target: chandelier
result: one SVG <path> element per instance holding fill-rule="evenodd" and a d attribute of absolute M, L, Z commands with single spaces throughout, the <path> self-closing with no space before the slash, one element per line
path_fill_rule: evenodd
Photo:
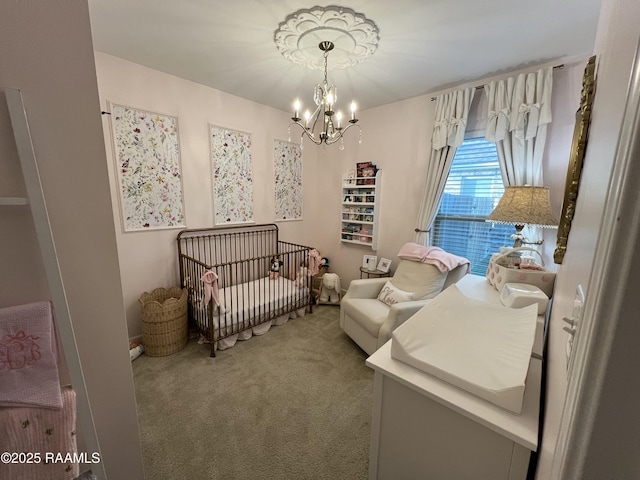
<path fill-rule="evenodd" d="M 289 15 L 279 26 L 275 32 L 274 39 L 277 48 L 285 58 L 298 65 L 313 69 L 324 69 L 324 80 L 315 86 L 313 93 L 314 106 L 301 116 L 301 101 L 296 99 L 292 118 L 293 122 L 289 126 L 289 137 L 291 137 L 291 127 L 296 124 L 302 129 L 301 146 L 305 136 L 315 144 L 332 144 L 340 141 L 340 150 L 344 148 L 342 141 L 346 131 L 357 124 L 355 101 L 351 103 L 350 114 L 344 115 L 337 107 L 337 88 L 328 81 L 328 56 L 332 51 L 332 69 L 349 68 L 369 58 L 377 49 L 379 38 L 377 25 L 362 14 L 346 7 L 332 5 L 324 7 L 317 6 L 309 9 L 301 9 Z M 318 46 L 323 55 L 318 55 Z"/>
<path fill-rule="evenodd" d="M 300 117 L 301 103 L 297 98 L 294 105 L 293 123 L 289 126 L 289 138 L 291 134 L 291 125 L 299 125 L 303 129 L 302 132 L 315 144 L 331 144 L 343 139 L 344 133 L 358 122 L 356 115 L 356 104 L 352 101 L 350 108 L 350 116 L 348 120 L 344 119 L 341 111 L 333 111 L 337 100 L 337 88 L 333 85 L 329 85 L 327 74 L 328 55 L 335 45 L 330 41 L 321 41 L 318 48 L 323 51 L 324 63 L 324 78 L 322 84 L 316 84 L 313 97 L 316 108 L 312 114 L 308 109 L 304 114 L 304 123 Z M 340 149 L 345 148 L 341 142 Z"/>

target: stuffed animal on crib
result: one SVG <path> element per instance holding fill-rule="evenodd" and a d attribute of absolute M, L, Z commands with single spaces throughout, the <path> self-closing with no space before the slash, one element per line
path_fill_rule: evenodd
<path fill-rule="evenodd" d="M 294 283 L 296 286 L 300 288 L 305 286 L 307 282 L 307 277 L 311 275 L 310 274 L 308 267 L 307 268 L 306 262 L 302 262 L 301 264 Z"/>
<path fill-rule="evenodd" d="M 319 299 L 320 303 L 325 303 L 338 304 L 341 299 L 341 292 L 340 277 L 334 273 L 325 273 L 322 277 Z"/>
<path fill-rule="evenodd" d="M 272 257 L 270 263 L 270 269 L 269 278 L 273 280 L 274 279 L 278 279 L 279 275 L 280 269 L 283 265 L 283 262 L 276 256 L 277 257 Z"/>

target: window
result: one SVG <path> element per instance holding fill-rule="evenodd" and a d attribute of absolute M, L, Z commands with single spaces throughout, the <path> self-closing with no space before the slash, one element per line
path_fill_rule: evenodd
<path fill-rule="evenodd" d="M 471 273 L 484 276 L 491 256 L 498 251 L 499 247 L 513 245 L 509 235 L 514 234 L 514 227 L 510 225 L 493 224 L 485 222 L 485 218 L 493 211 L 504 191 L 495 145 L 482 138 L 469 138 L 457 149 L 445 187 L 439 210 L 436 216 L 432 232 L 432 243 L 448 252 L 468 258 L 471 263 Z"/>

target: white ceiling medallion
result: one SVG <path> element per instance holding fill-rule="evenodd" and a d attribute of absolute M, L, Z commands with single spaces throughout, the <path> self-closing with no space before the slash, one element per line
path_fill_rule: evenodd
<path fill-rule="evenodd" d="M 274 35 L 274 41 L 280 53 L 291 62 L 313 69 L 324 69 L 324 59 L 317 46 L 323 41 L 333 42 L 334 48 L 331 55 L 331 68 L 340 69 L 350 67 L 368 58 L 376 51 L 379 39 L 377 26 L 373 21 L 347 7 L 331 6 L 322 7 L 318 6 L 309 9 L 301 9 L 288 16 L 279 26 Z"/>

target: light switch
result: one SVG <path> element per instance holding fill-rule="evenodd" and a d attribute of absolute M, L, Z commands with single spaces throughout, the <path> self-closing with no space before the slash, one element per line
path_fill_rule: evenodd
<path fill-rule="evenodd" d="M 579 284 L 576 289 L 576 291 L 571 318 L 563 317 L 563 321 L 567 324 L 562 328 L 570 335 L 568 335 L 566 347 L 567 367 L 567 377 L 570 376 L 573 363 L 573 349 L 581 322 L 582 313 L 585 299 L 583 287 Z"/>

